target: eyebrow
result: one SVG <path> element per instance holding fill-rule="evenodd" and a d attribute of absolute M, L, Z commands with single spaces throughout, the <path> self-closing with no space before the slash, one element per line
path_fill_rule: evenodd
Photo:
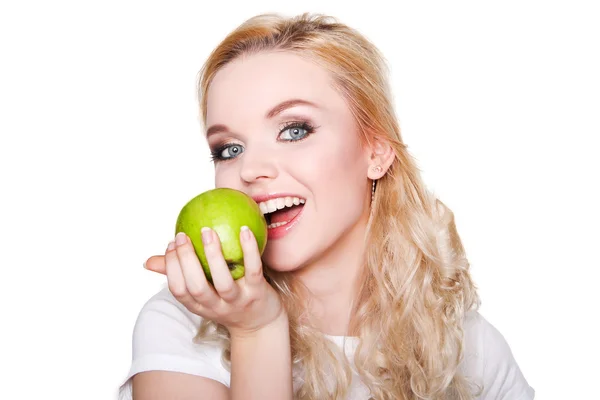
<path fill-rule="evenodd" d="M 271 109 L 266 115 L 266 119 L 271 119 L 287 109 L 300 105 L 310 106 L 316 108 L 320 107 L 316 104 L 307 100 L 299 99 L 290 99 L 292 100 L 287 100 L 280 103 Z"/>
<path fill-rule="evenodd" d="M 282 102 L 278 104 L 271 109 L 266 113 L 265 118 L 271 119 L 288 109 L 300 105 L 304 105 L 316 108 L 320 107 L 316 104 L 307 100 L 301 99 L 291 99 Z M 227 126 L 222 124 L 217 124 L 208 128 L 206 135 L 208 137 L 214 134 L 228 131 L 229 130 Z"/>

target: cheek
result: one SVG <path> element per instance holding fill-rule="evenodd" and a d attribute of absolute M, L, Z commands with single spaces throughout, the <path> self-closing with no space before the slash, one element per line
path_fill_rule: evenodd
<path fill-rule="evenodd" d="M 366 160 L 359 144 L 354 142 L 344 142 L 342 143 L 332 143 L 328 146 L 324 146 L 320 151 L 315 151 L 313 169 L 313 173 L 319 176 L 319 180 L 332 187 L 346 186 L 346 191 L 353 191 L 353 187 L 357 186 L 361 186 L 366 178 Z"/>
<path fill-rule="evenodd" d="M 336 215 L 340 210 L 345 212 L 355 208 L 357 213 L 363 212 L 367 174 L 367 159 L 363 150 L 359 143 L 341 140 L 333 141 L 329 143 L 320 143 L 309 150 L 302 159 L 287 159 L 295 166 L 293 175 L 306 186 L 315 197 L 316 206 L 319 211 L 326 211 Z M 341 208 L 340 204 L 345 204 Z"/>
<path fill-rule="evenodd" d="M 215 166 L 215 187 L 219 188 L 224 187 L 238 189 L 240 185 L 239 172 L 234 168 L 232 163 L 228 164 L 219 164 Z"/>

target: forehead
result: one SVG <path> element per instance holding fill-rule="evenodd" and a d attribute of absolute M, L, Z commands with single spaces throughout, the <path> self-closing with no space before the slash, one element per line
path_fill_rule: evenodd
<path fill-rule="evenodd" d="M 239 57 L 222 68 L 215 76 L 209 88 L 207 95 L 207 125 L 251 118 L 262 117 L 267 110 L 284 101 L 298 98 L 316 103 L 325 110 L 338 111 L 346 106 L 344 100 L 333 86 L 333 81 L 329 71 L 305 58 L 289 52 L 268 52 Z"/>

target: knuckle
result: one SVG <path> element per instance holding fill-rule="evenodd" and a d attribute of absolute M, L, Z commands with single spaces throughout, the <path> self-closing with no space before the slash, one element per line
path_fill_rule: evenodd
<path fill-rule="evenodd" d="M 170 281 L 169 281 L 168 285 L 169 289 L 175 298 L 180 299 L 184 297 L 185 297 L 187 290 L 183 285 L 177 284 Z"/>
<path fill-rule="evenodd" d="M 236 292 L 235 282 L 231 282 L 226 284 L 220 285 L 217 288 L 217 290 L 221 296 L 231 296 L 235 294 Z"/>
<path fill-rule="evenodd" d="M 254 268 L 246 268 L 246 273 L 252 276 L 253 277 L 258 277 L 263 275 L 263 272 L 262 265 L 259 261 L 257 264 L 253 264 L 257 266 Z"/>
<path fill-rule="evenodd" d="M 208 293 L 207 291 L 201 288 L 192 288 L 194 289 L 190 289 L 189 292 L 192 297 L 200 302 L 206 298 Z"/>
<path fill-rule="evenodd" d="M 188 288 L 188 291 L 190 295 L 194 297 L 198 297 L 202 296 L 203 291 L 202 288 L 195 286 Z"/>
<path fill-rule="evenodd" d="M 194 249 L 187 246 L 177 249 L 177 256 L 180 264 L 188 266 L 192 266 L 197 263 L 199 263 L 198 257 L 196 254 Z"/>
<path fill-rule="evenodd" d="M 190 253 L 190 246 L 186 245 L 178 246 L 175 250 L 179 258 L 183 258 L 187 257 Z"/>
<path fill-rule="evenodd" d="M 262 283 L 263 280 L 265 280 L 264 276 L 262 273 L 258 273 L 253 271 L 249 273 L 248 274 L 248 279 L 250 279 L 252 283 L 257 284 L 258 282 L 258 284 Z"/>
<path fill-rule="evenodd" d="M 220 250 L 219 246 L 215 246 L 215 245 L 211 243 L 212 244 L 207 245 L 204 247 L 204 251 L 208 259 L 209 258 L 215 258 L 219 256 L 220 254 Z"/>
<path fill-rule="evenodd" d="M 254 281 L 259 280 L 264 277 L 264 274 L 262 268 L 255 268 L 257 269 L 251 268 L 246 268 L 245 275 L 249 278 Z"/>

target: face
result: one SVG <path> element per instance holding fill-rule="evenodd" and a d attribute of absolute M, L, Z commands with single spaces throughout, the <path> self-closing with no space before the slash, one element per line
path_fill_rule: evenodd
<path fill-rule="evenodd" d="M 207 137 L 215 164 L 215 186 L 232 188 L 245 192 L 258 202 L 270 223 L 268 244 L 262 259 L 270 268 L 281 271 L 297 270 L 328 256 L 331 251 L 343 251 L 354 245 L 346 239 L 357 236 L 356 231 L 364 228 L 369 210 L 370 185 L 367 177 L 369 153 L 361 141 L 356 123 L 345 100 L 333 86 L 333 81 L 328 71 L 295 54 L 282 52 L 256 54 L 239 58 L 228 64 L 217 73 L 207 93 Z"/>

